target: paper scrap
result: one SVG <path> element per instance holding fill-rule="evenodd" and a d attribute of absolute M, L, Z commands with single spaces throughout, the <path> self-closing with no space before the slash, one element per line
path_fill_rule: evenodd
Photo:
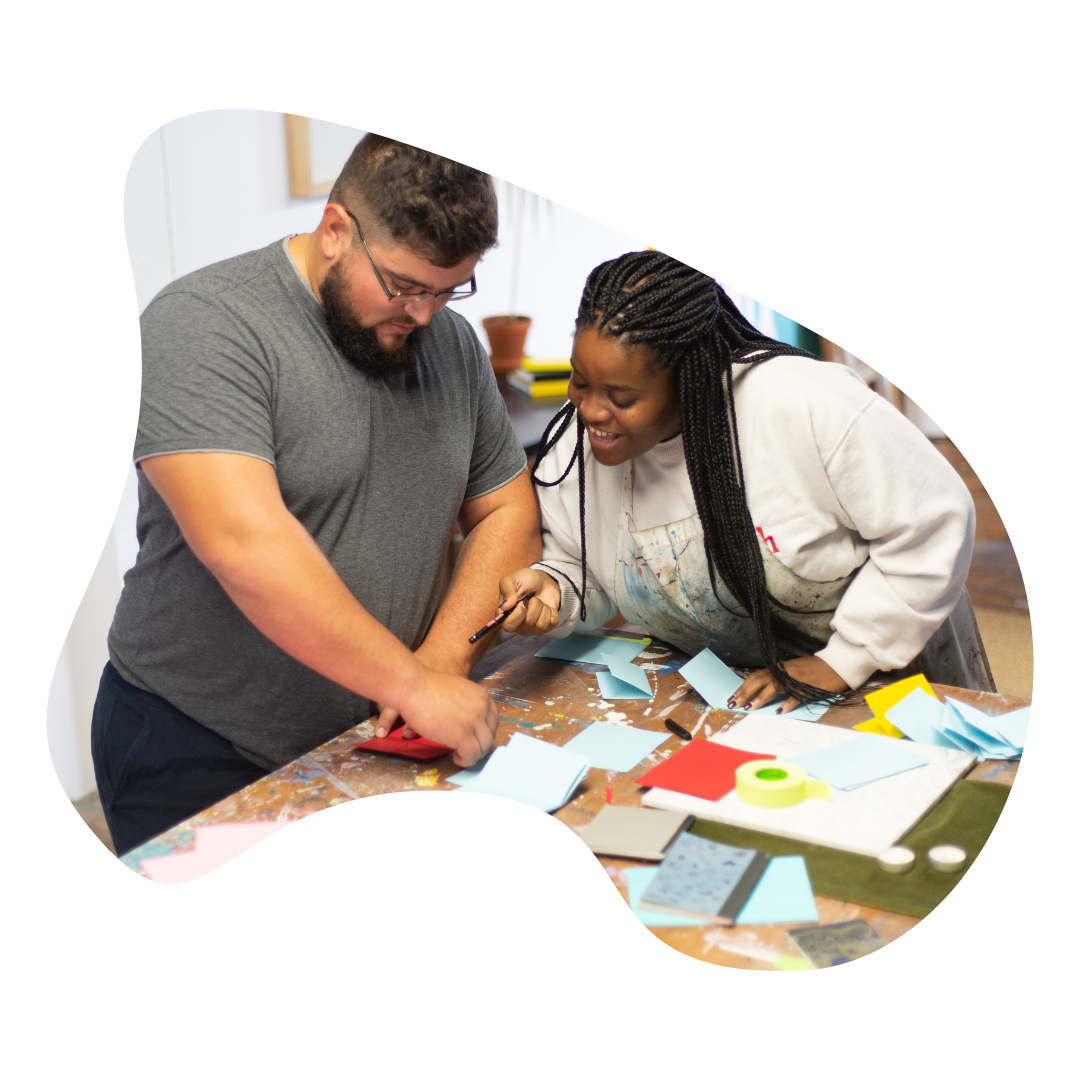
<path fill-rule="evenodd" d="M 641 897 L 658 871 L 659 867 L 631 867 L 626 870 L 627 887 L 629 902 L 632 911 L 646 926 L 663 927 L 712 926 L 712 920 L 672 914 L 640 908 L 639 903 Z"/>
<path fill-rule="evenodd" d="M 410 739 L 404 738 L 405 723 L 399 720 L 394 728 L 384 738 L 374 738 L 357 743 L 353 748 L 366 751 L 393 754 L 423 760 L 439 757 L 452 752 L 452 748 L 447 747 L 434 741 L 421 737 Z"/>
<path fill-rule="evenodd" d="M 1000 734 L 1013 746 L 1022 751 L 1026 742 L 1026 738 L 1031 706 L 1026 706 L 1008 713 L 994 717 L 994 724 Z"/>
<path fill-rule="evenodd" d="M 635 806 L 605 805 L 579 835 L 593 853 L 619 857 L 660 861 L 676 835 L 693 819 L 684 812 L 658 810 Z"/>
<path fill-rule="evenodd" d="M 803 856 L 799 855 L 773 856 L 759 882 L 735 920 L 735 925 L 750 925 L 788 923 L 815 923 L 819 921 L 819 915 Z"/>
<path fill-rule="evenodd" d="M 828 711 L 831 705 L 829 700 L 824 701 L 801 704 L 794 709 L 782 715 L 789 719 L 796 719 L 811 722 L 815 722 Z"/>
<path fill-rule="evenodd" d="M 788 971 L 807 970 L 813 970 L 815 966 L 803 957 L 795 957 L 784 955 L 779 955 L 776 959 L 774 963 L 776 970 Z"/>
<path fill-rule="evenodd" d="M 140 865 L 147 878 L 162 883 L 180 883 L 195 879 L 215 869 L 272 833 L 284 828 L 290 822 L 272 821 L 268 822 L 240 822 L 209 826 L 200 826 L 195 829 L 195 845 L 192 851 L 144 859 Z"/>
<path fill-rule="evenodd" d="M 463 790 L 479 793 L 496 795 L 526 803 L 546 812 L 555 811 L 567 801 L 588 772 L 589 762 L 587 758 L 558 746 L 515 732 L 507 746 L 497 748 L 489 757 L 478 773 L 462 780 L 460 772 L 449 779 Z"/>
<path fill-rule="evenodd" d="M 601 653 L 602 661 L 608 665 L 609 672 L 597 672 L 597 679 L 601 694 L 607 700 L 636 699 L 652 699 L 654 695 L 647 673 L 644 669 L 628 661 L 621 660 L 617 655 L 605 651 Z"/>
<path fill-rule="evenodd" d="M 853 730 L 861 731 L 865 733 L 881 735 L 900 739 L 904 738 L 904 732 L 884 718 L 873 716 L 868 720 L 853 726 Z"/>
<path fill-rule="evenodd" d="M 596 675 L 598 687 L 602 698 L 607 701 L 626 700 L 651 700 L 653 696 L 651 692 L 647 693 L 629 683 L 618 678 L 607 671 L 597 671 Z"/>
<path fill-rule="evenodd" d="M 835 788 L 847 791 L 911 769 L 927 765 L 929 759 L 903 748 L 894 741 L 873 735 L 861 734 L 854 738 L 789 758 L 792 763 L 801 766 L 809 775 L 826 782 Z"/>
<path fill-rule="evenodd" d="M 775 755 L 767 753 L 751 753 L 702 739 L 694 739 L 673 755 L 641 776 L 638 782 L 645 786 L 658 787 L 716 801 L 735 788 L 735 769 L 746 761 L 774 759 Z"/>
<path fill-rule="evenodd" d="M 535 657 L 583 662 L 607 666 L 607 661 L 600 655 L 605 652 L 627 662 L 631 661 L 647 648 L 651 642 L 651 638 L 635 639 L 622 638 L 614 636 L 596 636 L 572 633 L 568 636 L 550 641 L 535 653 Z"/>
<path fill-rule="evenodd" d="M 918 674 L 891 684 L 883 688 L 866 694 L 865 699 L 866 704 L 870 707 L 874 715 L 880 718 L 887 718 L 886 714 L 896 703 L 917 689 L 936 700 L 933 690 L 924 675 Z"/>
<path fill-rule="evenodd" d="M 916 689 L 888 709 L 887 719 L 915 742 L 951 749 L 958 749 L 957 743 L 946 736 L 940 728 L 942 714 L 945 707 L 936 697 L 931 697 Z"/>
<path fill-rule="evenodd" d="M 584 756 L 589 760 L 591 767 L 625 773 L 637 766 L 646 756 L 671 737 L 668 731 L 660 733 L 615 724 L 597 720 L 586 727 L 564 745 L 565 749 Z"/>
<path fill-rule="evenodd" d="M 487 762 L 487 757 L 472 766 L 446 777 L 447 782 L 459 786 L 464 789 L 470 789 L 473 782 L 479 776 Z"/>
<path fill-rule="evenodd" d="M 982 755 L 990 759 L 1010 759 L 1018 756 L 1019 750 L 1004 738 L 995 725 L 994 718 L 967 704 L 947 696 L 944 729 L 947 734 L 952 735 L 954 731 L 975 743 Z"/>
<path fill-rule="evenodd" d="M 728 701 L 731 696 L 745 681 L 739 676 L 710 650 L 705 648 L 679 669 L 679 673 L 701 696 L 713 709 L 728 709 Z"/>

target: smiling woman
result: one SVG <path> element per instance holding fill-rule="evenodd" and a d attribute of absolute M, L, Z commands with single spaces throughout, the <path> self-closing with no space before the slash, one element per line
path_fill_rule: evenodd
<path fill-rule="evenodd" d="M 596 268 L 589 277 L 577 316 L 568 405 L 545 434 L 534 470 L 544 518 L 544 559 L 501 582 L 504 609 L 533 590 L 538 596 L 506 619 L 505 629 L 526 633 L 598 627 L 618 614 L 692 655 L 709 646 L 732 665 L 756 669 L 732 697 L 732 704 L 760 707 L 782 693 L 784 712 L 801 702 L 854 692 L 877 671 L 920 670 L 933 680 L 976 689 L 993 689 L 992 679 L 963 584 L 971 556 L 974 520 L 972 501 L 959 477 L 914 426 L 871 391 L 850 370 L 764 336 L 750 325 L 715 281 L 659 252 L 632 252 Z M 577 491 L 565 480 L 577 465 Z"/>
<path fill-rule="evenodd" d="M 573 372 L 568 389 L 568 397 L 586 428 L 594 457 L 602 465 L 613 466 L 648 452 L 659 442 L 673 438 L 680 430 L 679 398 L 669 371 L 660 369 L 656 363 L 654 351 L 645 345 L 625 346 L 593 329 L 587 329 L 576 334 L 571 357 Z"/>

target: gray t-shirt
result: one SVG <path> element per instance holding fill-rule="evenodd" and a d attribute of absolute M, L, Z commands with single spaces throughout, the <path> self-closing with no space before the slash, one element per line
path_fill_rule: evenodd
<path fill-rule="evenodd" d="M 273 464 L 286 507 L 303 524 L 359 603 L 411 649 L 423 640 L 446 588 L 445 554 L 461 502 L 489 493 L 513 479 L 525 466 L 525 455 L 511 427 L 489 362 L 467 320 L 447 308 L 433 315 L 416 370 L 384 381 L 367 377 L 348 363 L 329 340 L 323 310 L 280 241 L 265 248 L 202 269 L 165 287 L 142 315 L 143 385 L 135 459 L 182 451 L 224 451 L 251 455 Z M 187 546 L 168 507 L 139 470 L 138 560 L 127 576 L 108 640 L 111 661 L 124 679 L 161 697 L 208 728 L 229 739 L 244 756 L 266 768 L 278 767 L 370 716 L 372 704 L 294 660 L 254 628 Z"/>

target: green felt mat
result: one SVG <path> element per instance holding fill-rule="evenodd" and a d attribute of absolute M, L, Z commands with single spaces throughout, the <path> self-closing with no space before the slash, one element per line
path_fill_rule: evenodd
<path fill-rule="evenodd" d="M 926 850 L 938 844 L 957 844 L 967 852 L 969 867 L 992 832 L 1011 788 L 995 782 L 959 780 L 935 807 L 899 842 L 917 852 L 916 866 L 902 876 L 881 871 L 875 859 L 826 847 L 703 820 L 696 821 L 691 830 L 695 834 L 731 845 L 762 850 L 774 855 L 803 854 L 815 894 L 919 917 L 925 916 L 946 897 L 964 874 L 935 872 L 926 861 Z"/>

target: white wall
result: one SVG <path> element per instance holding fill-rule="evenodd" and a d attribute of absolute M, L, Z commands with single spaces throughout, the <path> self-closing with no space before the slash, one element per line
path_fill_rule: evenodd
<path fill-rule="evenodd" d="M 284 121 L 280 113 L 224 110 L 182 117 L 151 134 L 133 159 L 125 191 L 125 223 L 134 285 L 133 319 L 169 281 L 213 262 L 263 246 L 290 233 L 311 231 L 319 222 L 326 197 L 290 199 Z M 525 349 L 535 357 L 568 356 L 574 318 L 587 273 L 598 263 L 647 244 L 648 238 L 635 239 L 530 195 L 522 199 L 500 181 L 500 245 L 485 256 L 477 271 L 478 295 L 457 305 L 487 346 L 480 320 L 489 315 L 510 313 L 516 234 L 520 242 L 516 313 L 533 317 Z M 95 787 L 89 752 L 89 727 L 98 678 L 107 657 L 105 640 L 126 570 L 135 562 L 137 489 L 132 468 L 116 521 L 57 663 L 50 696 L 48 716 L 49 741 L 57 771 L 69 798 L 77 798 Z M 768 323 L 769 310 L 755 307 L 755 312 Z"/>

